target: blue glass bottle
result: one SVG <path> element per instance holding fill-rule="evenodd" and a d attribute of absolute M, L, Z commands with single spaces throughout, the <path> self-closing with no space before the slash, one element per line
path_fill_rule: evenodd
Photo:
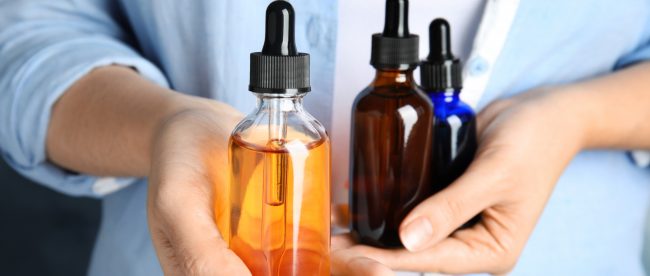
<path fill-rule="evenodd" d="M 476 121 L 475 114 L 471 107 L 462 101 L 460 97 L 462 86 L 462 66 L 460 60 L 455 58 L 451 50 L 450 27 L 447 21 L 443 19 L 435 19 L 430 26 L 430 54 L 421 64 L 421 85 L 433 102 L 434 107 L 434 120 L 431 169 L 434 191 L 437 192 L 445 188 L 462 175 L 471 163 L 477 150 L 476 127 Z"/>
<path fill-rule="evenodd" d="M 434 142 L 432 146 L 432 178 L 435 192 L 442 190 L 463 174 L 472 161 L 476 152 L 477 145 L 476 136 L 476 121 L 474 111 L 465 103 L 460 100 L 460 90 L 449 89 L 444 91 L 427 92 L 435 107 L 434 112 Z"/>

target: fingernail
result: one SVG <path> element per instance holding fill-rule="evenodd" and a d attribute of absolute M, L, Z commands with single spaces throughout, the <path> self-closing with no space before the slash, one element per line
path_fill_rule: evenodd
<path fill-rule="evenodd" d="M 401 238 L 402 242 L 408 251 L 417 251 L 423 248 L 430 239 L 433 233 L 433 229 L 431 223 L 425 218 L 421 217 L 411 222 L 404 227 L 401 232 Z"/>

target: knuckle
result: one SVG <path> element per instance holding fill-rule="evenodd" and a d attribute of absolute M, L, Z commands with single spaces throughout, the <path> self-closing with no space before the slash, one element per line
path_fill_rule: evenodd
<path fill-rule="evenodd" d="M 518 260 L 518 256 L 516 254 L 508 252 L 504 252 L 506 253 L 500 254 L 498 255 L 497 260 L 493 269 L 492 273 L 500 275 L 507 274 L 513 270 L 516 265 Z"/>
<path fill-rule="evenodd" d="M 514 103 L 514 100 L 512 99 L 507 98 L 505 99 L 500 99 L 493 102 L 489 104 L 486 108 L 486 110 L 491 111 L 498 111 L 506 108 L 510 106 Z"/>
<path fill-rule="evenodd" d="M 166 220 L 166 215 L 169 208 L 168 204 L 165 200 L 161 198 L 155 197 L 156 198 L 151 198 L 148 200 L 147 209 L 150 220 L 151 219 L 155 221 L 161 222 Z"/>
<path fill-rule="evenodd" d="M 509 242 L 494 238 L 493 234 L 489 234 L 490 238 L 486 237 L 472 239 L 471 246 L 477 254 L 477 256 L 485 261 L 485 271 L 494 275 L 506 275 L 514 269 L 518 261 L 520 252 Z"/>
<path fill-rule="evenodd" d="M 445 197 L 442 201 L 442 210 L 441 215 L 444 222 L 449 225 L 455 222 L 463 213 L 463 204 L 458 200 L 453 200 Z"/>

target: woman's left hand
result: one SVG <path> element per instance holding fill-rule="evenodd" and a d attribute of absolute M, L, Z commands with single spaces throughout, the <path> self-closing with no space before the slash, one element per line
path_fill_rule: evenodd
<path fill-rule="evenodd" d="M 507 100 L 496 101 L 481 112 L 478 116 L 479 149 L 476 158 L 465 174 L 446 189 L 432 196 L 417 206 L 403 221 L 400 228 L 401 239 L 406 249 L 386 250 L 353 244 L 346 235 L 333 238 L 333 261 L 335 274 L 348 275 L 348 270 L 342 269 L 359 260 L 365 262 L 365 275 L 388 274 L 387 269 L 456 274 L 485 272 L 495 274 L 506 273 L 513 269 L 561 174 L 572 159 L 584 146 L 584 123 L 580 121 L 587 114 L 579 114 L 572 108 L 570 94 L 561 88 L 532 91 Z M 472 228 L 456 230 L 480 212 L 483 219 Z"/>

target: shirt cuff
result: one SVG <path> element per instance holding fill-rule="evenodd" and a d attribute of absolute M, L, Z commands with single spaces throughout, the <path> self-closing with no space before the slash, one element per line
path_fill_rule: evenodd
<path fill-rule="evenodd" d="M 650 151 L 632 151 L 631 154 L 632 159 L 633 159 L 637 166 L 642 167 L 649 167 L 650 165 Z"/>
<path fill-rule="evenodd" d="M 615 67 L 615 70 L 621 69 L 638 63 L 650 60 L 650 41 L 646 41 L 630 53 L 622 57 L 617 63 Z M 630 154 L 631 157 L 638 167 L 650 167 L 650 151 L 631 151 Z"/>
<path fill-rule="evenodd" d="M 57 100 L 72 84 L 95 68 L 111 65 L 121 65 L 134 68 L 144 77 L 164 87 L 169 86 L 163 74 L 156 66 L 122 43 L 109 39 L 81 38 L 46 47 L 20 64 L 19 68 L 5 76 L 0 82 L 0 89 L 8 89 L 8 97 L 0 102 L 0 119 L 5 126 L 0 126 L 0 136 L 3 140 L 2 145 L 2 155 L 9 165 L 26 177 L 53 189 L 70 195 L 100 197 L 116 191 L 134 182 L 136 178 L 102 178 L 69 172 L 49 162 L 46 156 L 45 144 L 52 106 Z"/>

